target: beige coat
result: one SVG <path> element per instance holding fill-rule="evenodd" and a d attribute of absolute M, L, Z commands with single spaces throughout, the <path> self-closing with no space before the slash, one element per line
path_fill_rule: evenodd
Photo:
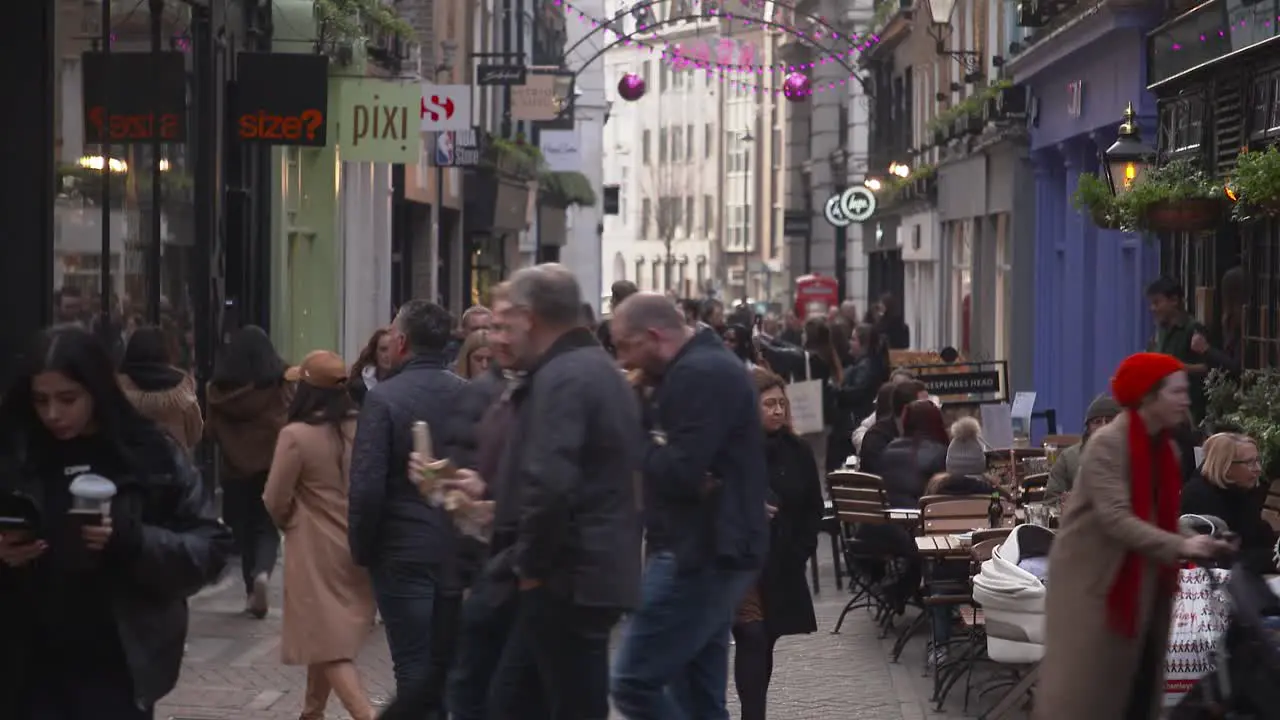
<path fill-rule="evenodd" d="M 1157 646 L 1155 684 L 1141 691 L 1150 696 L 1152 718 L 1157 717 L 1163 691 L 1163 665 L 1172 611 L 1172 597 L 1157 597 L 1155 577 L 1158 564 L 1172 564 L 1178 561 L 1181 537 L 1157 528 L 1154 516 L 1146 519 L 1134 516 L 1130 498 L 1129 419 L 1125 413 L 1093 435 L 1086 444 L 1070 501 L 1051 552 L 1046 607 L 1046 639 L 1033 716 L 1035 720 L 1123 720 L 1139 668 L 1143 638 Z M 1116 635 L 1108 626 L 1107 596 L 1125 555 L 1132 549 L 1146 558 L 1136 639 Z"/>
<path fill-rule="evenodd" d="M 331 425 L 287 424 L 280 432 L 263 498 L 266 508 L 285 536 L 282 659 L 285 664 L 304 665 L 356 658 L 373 624 L 375 604 L 368 573 L 353 563 L 348 544 L 348 471 L 356 421 L 352 419 L 342 425 L 342 439 Z"/>

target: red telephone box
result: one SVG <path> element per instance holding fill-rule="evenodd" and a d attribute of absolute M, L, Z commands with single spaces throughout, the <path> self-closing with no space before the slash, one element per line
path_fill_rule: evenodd
<path fill-rule="evenodd" d="M 796 292 L 794 310 L 797 317 L 802 320 L 812 316 L 824 316 L 833 308 L 838 307 L 840 301 L 837 280 L 831 277 L 816 275 L 805 275 L 796 280 Z"/>

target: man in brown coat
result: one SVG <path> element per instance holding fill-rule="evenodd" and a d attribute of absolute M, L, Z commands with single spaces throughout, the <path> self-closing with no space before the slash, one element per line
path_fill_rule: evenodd
<path fill-rule="evenodd" d="M 1141 352 L 1122 361 L 1112 381 L 1113 398 L 1125 409 L 1115 421 L 1098 431 L 1085 448 L 1072 495 L 1050 557 L 1045 655 L 1041 664 L 1033 717 L 1037 720 L 1132 720 L 1158 717 L 1164 686 L 1164 663 L 1179 561 L 1213 559 L 1230 550 L 1230 544 L 1204 536 L 1185 538 L 1176 533 L 1181 480 L 1179 464 L 1169 432 L 1185 418 L 1190 403 L 1187 376 L 1180 361 L 1167 355 Z"/>

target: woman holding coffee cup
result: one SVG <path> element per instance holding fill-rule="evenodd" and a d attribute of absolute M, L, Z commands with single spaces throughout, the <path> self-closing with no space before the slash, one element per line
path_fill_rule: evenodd
<path fill-rule="evenodd" d="M 178 677 L 187 627 L 186 599 L 218 577 L 231 544 L 229 534 L 203 504 L 200 478 L 184 451 L 132 406 L 118 385 L 108 351 L 99 338 L 75 326 L 46 330 L 26 358 L 28 363 L 0 402 L 0 437 L 8 446 L 0 450 L 0 494 L 26 510 L 26 526 L 0 528 L 0 691 L 6 717 L 15 720 L 142 720 L 152 718 L 154 704 L 172 689 Z"/>

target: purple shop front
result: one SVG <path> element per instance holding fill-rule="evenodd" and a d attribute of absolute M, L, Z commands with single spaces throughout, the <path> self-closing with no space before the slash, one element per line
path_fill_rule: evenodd
<path fill-rule="evenodd" d="M 1153 16 L 1102 6 L 1031 46 L 1010 63 L 1016 82 L 1029 86 L 1033 97 L 1031 148 L 1036 190 L 1034 377 L 1038 409 L 1056 409 L 1060 433 L 1081 433 L 1087 404 L 1099 393 L 1108 392 L 1109 380 L 1118 362 L 1130 353 L 1144 349 L 1152 327 L 1142 290 L 1159 272 L 1158 244 L 1139 235 L 1100 229 L 1072 207 L 1071 200 L 1081 173 L 1100 172 L 1100 154 L 1115 141 L 1125 107 L 1131 102 L 1139 115 L 1145 138 L 1154 145 L 1155 100 L 1145 89 L 1144 34 L 1156 23 Z"/>

